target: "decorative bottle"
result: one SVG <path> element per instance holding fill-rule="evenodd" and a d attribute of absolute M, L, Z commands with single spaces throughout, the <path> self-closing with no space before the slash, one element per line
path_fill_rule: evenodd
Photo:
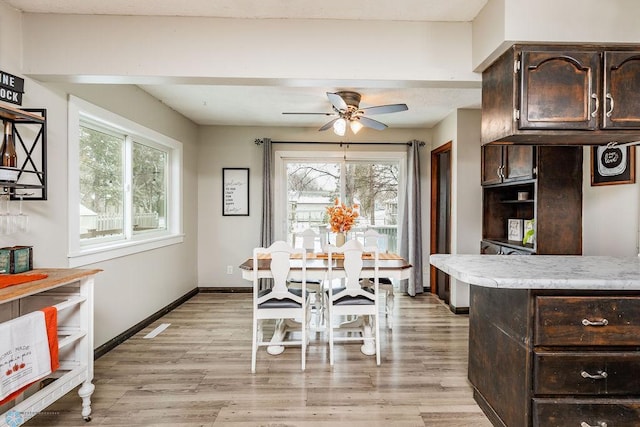
<path fill-rule="evenodd" d="M 14 142 L 12 122 L 8 121 L 4 121 L 4 133 L 3 142 L 0 151 L 1 161 L 1 165 L 5 167 L 17 167 L 17 156 Z"/>

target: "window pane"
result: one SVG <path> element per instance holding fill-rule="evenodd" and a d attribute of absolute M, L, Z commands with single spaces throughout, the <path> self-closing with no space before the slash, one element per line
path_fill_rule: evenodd
<path fill-rule="evenodd" d="M 326 207 L 332 203 L 335 198 L 339 197 L 340 187 L 340 163 L 328 163 L 292 162 L 287 164 L 287 240 L 300 246 L 302 241 L 296 242 L 294 238 L 295 234 L 300 232 L 307 228 L 311 228 L 318 233 L 326 233 L 327 220 L 326 215 Z"/>
<path fill-rule="evenodd" d="M 359 162 L 357 163 L 347 163 L 345 180 L 346 202 L 350 204 L 356 203 L 360 205 L 360 216 L 357 221 L 361 230 L 372 228 L 380 233 L 388 236 L 388 250 L 395 252 L 397 248 L 398 201 L 399 163 Z"/>
<path fill-rule="evenodd" d="M 151 230 L 166 229 L 167 198 L 166 194 L 167 186 L 166 174 L 168 162 L 167 152 L 138 143 L 133 143 L 133 229 L 135 233 Z"/>
<path fill-rule="evenodd" d="M 85 126 L 80 126 L 80 235 L 81 241 L 105 236 L 114 237 L 123 236 L 124 217 L 123 212 L 124 195 L 123 190 L 123 157 L 124 137 L 111 135 Z"/>
<path fill-rule="evenodd" d="M 360 222 L 361 226 L 397 225 L 398 185 L 398 179 L 399 169 L 397 164 L 365 163 L 347 163 L 346 183 L 346 203 L 358 203 L 360 207 Z"/>
<path fill-rule="evenodd" d="M 315 162 L 293 161 L 287 163 L 287 240 L 298 246 L 301 246 L 301 239 L 295 235 L 308 227 L 323 235 L 331 244 L 334 237 L 328 230 L 328 218 L 325 210 L 337 197 L 348 205 L 359 204 L 359 215 L 349 234 L 349 238 L 360 238 L 366 229 L 372 228 L 387 236 L 386 247 L 381 249 L 397 252 L 398 218 L 398 193 L 400 167 L 398 162 L 358 161 L 325 163 Z"/>

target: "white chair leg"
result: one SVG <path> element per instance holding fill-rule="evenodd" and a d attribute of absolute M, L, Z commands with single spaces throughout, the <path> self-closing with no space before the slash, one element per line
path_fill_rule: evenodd
<path fill-rule="evenodd" d="M 309 304 L 307 307 L 307 316 L 306 320 L 307 324 L 307 329 L 308 333 L 310 331 L 311 315 L 311 307 Z M 307 345 L 309 345 L 310 341 L 310 335 L 311 334 L 307 333 Z"/>
<path fill-rule="evenodd" d="M 257 319 L 253 318 L 252 345 L 252 350 L 251 371 L 253 373 L 255 373 L 256 367 L 257 344 L 258 335 L 257 326 L 258 328 L 258 323 Z"/>
<path fill-rule="evenodd" d="M 393 319 L 394 297 L 394 293 L 392 288 L 386 292 L 385 303 L 385 315 L 388 329 L 392 329 L 393 325 Z"/>
<path fill-rule="evenodd" d="M 256 331 L 257 329 L 257 342 L 263 342 L 264 340 L 263 330 L 262 325 L 263 327 L 262 322 L 261 320 L 257 320 Z"/>
<path fill-rule="evenodd" d="M 372 319 L 375 324 L 375 334 L 376 362 L 378 366 L 379 366 L 381 362 L 380 351 L 380 325 L 379 327 L 380 322 L 376 320 L 378 319 L 376 315 L 374 319 L 373 317 Z"/>
<path fill-rule="evenodd" d="M 301 330 L 301 370 L 303 371 L 305 370 L 306 358 L 307 336 L 307 309 L 303 310 L 302 309 Z"/>
<path fill-rule="evenodd" d="M 331 309 L 329 309 L 329 314 L 325 321 L 326 321 L 327 327 L 329 330 L 329 338 L 330 366 L 333 366 L 334 362 L 334 335 L 332 318 Z"/>

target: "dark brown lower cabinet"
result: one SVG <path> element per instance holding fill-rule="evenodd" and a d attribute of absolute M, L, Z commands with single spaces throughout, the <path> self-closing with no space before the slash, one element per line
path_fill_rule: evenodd
<path fill-rule="evenodd" d="M 533 427 L 566 427 L 570 426 L 583 427 L 638 427 L 640 423 L 640 401 L 628 399 L 612 399 L 605 403 L 598 399 L 581 399 L 569 400 L 565 399 L 535 398 L 533 406 Z"/>
<path fill-rule="evenodd" d="M 513 427 L 537 426 L 542 427 L 613 427 L 640 426 L 640 291 L 585 291 L 506 289 L 486 288 L 472 285 L 470 292 L 469 363 L 469 379 L 473 386 L 475 399 L 494 425 Z"/>

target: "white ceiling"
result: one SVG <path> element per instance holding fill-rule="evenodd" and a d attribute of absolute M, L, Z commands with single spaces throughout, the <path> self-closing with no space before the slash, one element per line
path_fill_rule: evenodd
<path fill-rule="evenodd" d="M 356 90 L 362 94 L 361 108 L 384 104 L 407 103 L 409 111 L 372 117 L 392 127 L 401 128 L 430 128 L 457 108 L 480 108 L 480 88 L 402 88 L 386 89 L 367 87 L 360 87 L 343 87 L 325 86 L 303 87 L 204 85 L 143 85 L 139 87 L 200 125 L 285 126 L 320 126 L 331 118 L 318 115 L 282 115 L 281 112 L 331 112 L 331 106 L 325 93 L 340 90 Z M 473 20 L 488 0 L 349 0 L 334 0 L 134 0 L 3 0 L 8 4 L 24 12 L 78 14 L 200 16 L 226 18 L 273 19 L 339 19 L 405 21 L 446 21 L 467 22 Z"/>

